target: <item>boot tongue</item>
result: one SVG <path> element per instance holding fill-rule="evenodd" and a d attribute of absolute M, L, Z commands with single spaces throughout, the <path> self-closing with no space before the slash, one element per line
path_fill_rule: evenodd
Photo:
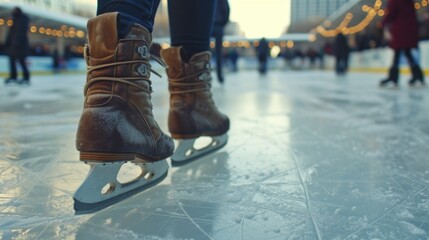
<path fill-rule="evenodd" d="M 192 56 L 189 61 L 190 64 L 200 62 L 209 62 L 211 58 L 211 53 L 208 51 L 203 52 L 197 53 Z"/>
<path fill-rule="evenodd" d="M 88 40 L 90 55 L 93 58 L 103 58 L 109 56 L 113 54 L 116 48 L 118 42 L 117 35 L 117 26 L 116 21 L 118 13 L 106 13 L 89 20 L 87 25 L 88 33 Z"/>
<path fill-rule="evenodd" d="M 128 33 L 124 38 L 124 40 L 144 40 L 150 47 L 152 40 L 150 32 L 144 27 L 138 24 L 134 24 L 130 29 L 130 30 Z"/>
<path fill-rule="evenodd" d="M 190 59 L 188 63 L 192 66 L 192 71 L 196 72 L 199 71 L 205 70 L 210 68 L 210 64 L 211 54 L 209 51 L 204 51 L 206 52 L 202 52 L 194 54 Z"/>
<path fill-rule="evenodd" d="M 117 21 L 118 13 L 114 12 L 100 15 L 88 21 L 88 40 L 90 55 L 93 58 L 104 58 L 110 56 L 112 56 L 115 52 L 119 41 L 117 35 Z M 134 24 L 130 29 L 127 35 L 122 40 L 144 40 L 147 44 L 149 48 L 152 40 L 151 35 L 148 30 L 144 27 L 138 24 Z"/>
<path fill-rule="evenodd" d="M 206 69 L 211 57 L 211 53 L 209 51 L 203 52 L 198 53 L 193 55 L 187 63 L 182 59 L 182 54 L 184 50 L 180 47 L 171 47 L 161 51 L 161 56 L 168 66 L 167 71 L 169 78 L 175 79 L 183 77 L 191 71 L 198 71 L 204 69 Z"/>
<path fill-rule="evenodd" d="M 167 65 L 168 65 L 167 72 L 170 78 L 181 78 L 184 72 L 184 66 L 182 61 L 181 52 L 181 47 L 170 47 L 170 48 L 162 50 L 161 51 L 161 56 Z"/>

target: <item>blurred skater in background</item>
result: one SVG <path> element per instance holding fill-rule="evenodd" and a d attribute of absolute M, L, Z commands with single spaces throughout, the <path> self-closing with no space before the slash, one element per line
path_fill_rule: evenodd
<path fill-rule="evenodd" d="M 268 58 L 270 53 L 270 49 L 267 41 L 266 38 L 262 38 L 259 42 L 259 44 L 257 48 L 257 56 L 259 64 L 259 73 L 265 75 L 267 71 Z"/>
<path fill-rule="evenodd" d="M 28 56 L 30 47 L 27 33 L 29 28 L 29 19 L 22 11 L 19 7 L 15 7 L 12 12 L 12 17 L 13 25 L 9 29 L 6 39 L 5 46 L 5 51 L 9 58 L 10 65 L 9 76 L 5 81 L 6 84 L 14 82 L 29 84 L 30 78 L 30 74 L 26 64 L 26 57 Z M 22 69 L 23 73 L 23 79 L 18 81 L 17 78 L 18 76 L 16 62 L 18 61 Z"/>
<path fill-rule="evenodd" d="M 418 24 L 413 0 L 389 0 L 387 6 L 387 14 L 383 20 L 382 23 L 384 27 L 388 32 L 387 37 L 389 41 L 389 45 L 394 51 L 393 63 L 389 70 L 388 77 L 380 82 L 380 86 L 385 86 L 391 83 L 395 86 L 398 86 L 399 70 L 399 65 L 401 53 L 404 53 L 408 61 L 408 63 L 411 69 L 412 77 L 409 81 L 409 85 L 412 86 L 419 82 L 423 85 L 424 83 L 424 75 L 417 61 L 413 57 L 410 49 L 417 48 L 418 42 Z"/>
<path fill-rule="evenodd" d="M 224 83 L 223 66 L 223 44 L 224 29 L 226 25 L 229 21 L 230 9 L 229 5 L 228 0 L 217 0 L 215 15 L 213 28 L 213 32 L 212 34 L 215 39 L 215 52 L 216 66 L 217 78 L 220 83 Z"/>
<path fill-rule="evenodd" d="M 350 48 L 348 44 L 348 41 L 344 34 L 339 30 L 335 39 L 334 50 L 335 59 L 336 61 L 335 66 L 335 70 L 337 75 L 344 75 L 347 73 L 348 69 L 348 63 Z"/>

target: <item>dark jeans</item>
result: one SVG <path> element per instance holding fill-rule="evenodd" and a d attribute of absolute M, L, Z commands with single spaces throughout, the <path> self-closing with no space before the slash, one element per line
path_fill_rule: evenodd
<path fill-rule="evenodd" d="M 336 56 L 336 64 L 335 69 L 337 74 L 345 74 L 348 70 L 348 56 L 346 55 L 342 56 Z"/>
<path fill-rule="evenodd" d="M 196 53 L 210 50 L 210 38 L 212 31 L 216 1 L 217 0 L 169 0 L 168 4 L 170 25 L 171 41 L 172 46 L 183 46 L 190 56 Z"/>
<path fill-rule="evenodd" d="M 224 32 L 224 26 L 215 24 L 213 28 L 213 36 L 215 39 L 215 52 L 216 62 L 217 76 L 219 81 L 223 83 L 223 73 L 222 69 L 223 61 L 223 52 L 222 54 L 223 45 L 222 47 Z"/>
<path fill-rule="evenodd" d="M 417 65 L 416 62 L 412 56 L 411 51 L 411 49 L 395 49 L 393 61 L 393 63 L 392 67 L 398 68 L 400 59 L 401 53 L 404 52 L 410 66 L 411 67 Z"/>
<path fill-rule="evenodd" d="M 17 79 L 17 74 L 16 61 L 18 61 L 23 71 L 23 79 L 25 80 L 29 80 L 30 76 L 27 66 L 26 67 L 25 57 L 21 57 L 17 58 L 10 56 L 9 55 L 10 69 L 10 75 L 9 77 L 13 79 Z"/>
<path fill-rule="evenodd" d="M 128 1 L 120 0 L 98 0 L 97 7 L 97 15 L 110 12 L 119 12 L 118 23 L 118 37 L 122 38 L 128 33 L 129 29 L 134 23 L 138 23 L 146 28 L 152 33 L 154 20 L 159 4 L 160 0 L 126 0 Z"/>
<path fill-rule="evenodd" d="M 262 56 L 258 56 L 259 68 L 260 69 L 258 69 L 261 74 L 266 74 L 267 70 L 268 61 L 268 57 L 264 55 Z"/>
<path fill-rule="evenodd" d="M 206 51 L 210 49 L 210 39 L 213 22 L 216 0 L 169 0 L 168 3 L 171 39 L 171 46 L 182 46 L 188 54 L 190 56 L 198 52 Z M 150 31 L 152 31 L 155 16 L 160 0 L 130 0 L 126 1 L 120 0 L 98 0 L 97 15 L 109 12 L 119 12 L 118 24 L 119 38 L 123 37 L 128 33 L 128 29 L 135 23 L 139 23 Z"/>

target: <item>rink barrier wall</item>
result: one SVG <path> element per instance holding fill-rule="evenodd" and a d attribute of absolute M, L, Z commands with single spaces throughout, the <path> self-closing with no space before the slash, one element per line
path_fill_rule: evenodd
<path fill-rule="evenodd" d="M 392 49 L 386 47 L 366 50 L 361 52 L 353 52 L 350 56 L 349 63 L 350 71 L 371 72 L 386 72 L 391 65 L 394 53 Z M 32 74 L 40 74 L 51 73 L 53 70 L 53 61 L 52 57 L 37 57 L 31 56 L 26 59 L 29 68 Z M 419 49 L 413 51 L 413 54 L 421 65 L 422 68 L 426 74 L 429 74 L 429 41 L 421 41 L 419 44 Z M 73 58 L 69 60 L 61 63 L 61 69 L 71 73 L 75 72 L 84 73 L 86 70 L 86 64 L 83 58 Z M 258 69 L 258 63 L 256 58 L 247 57 L 245 58 L 239 58 L 238 65 L 239 69 Z M 287 69 L 285 61 L 281 58 L 269 59 L 269 69 Z M 9 62 L 8 57 L 0 54 L 0 76 L 5 76 L 8 74 Z M 333 56 L 324 56 L 324 65 L 326 70 L 333 70 L 335 65 L 335 60 Z M 305 70 L 311 68 L 307 60 L 303 62 L 297 62 L 300 60 L 295 60 L 294 66 L 298 66 L 297 70 Z M 405 73 L 409 73 L 409 69 L 405 57 L 402 55 L 401 62 L 401 72 Z M 152 66 L 157 69 L 157 63 Z M 21 70 L 18 63 L 18 71 Z M 212 66 L 215 68 L 214 60 Z M 228 66 L 226 66 L 226 71 L 228 71 Z"/>
<path fill-rule="evenodd" d="M 387 48 L 381 48 L 371 49 L 360 52 L 354 52 L 350 55 L 349 64 L 351 71 L 374 72 L 386 72 L 391 65 L 393 60 L 394 51 L 390 48 L 386 47 Z M 414 49 L 412 52 L 415 58 L 420 64 L 425 73 L 429 75 L 429 41 L 420 41 L 418 50 Z M 401 73 L 410 73 L 409 68 L 405 56 L 402 56 L 400 61 L 401 67 Z M 325 60 L 325 65 L 327 69 L 334 69 L 335 61 L 334 57 L 328 56 Z"/>
<path fill-rule="evenodd" d="M 26 58 L 27 65 L 31 73 L 48 73 L 53 72 L 53 58 L 46 56 L 41 57 L 31 56 Z M 60 70 L 64 70 L 72 72 L 82 72 L 86 71 L 86 64 L 83 58 L 72 58 L 67 61 L 60 62 Z M 9 60 L 7 56 L 1 54 L 0 59 L 0 76 L 4 76 L 8 74 L 9 68 Z M 21 69 L 20 64 L 17 64 L 17 68 L 20 73 Z"/>

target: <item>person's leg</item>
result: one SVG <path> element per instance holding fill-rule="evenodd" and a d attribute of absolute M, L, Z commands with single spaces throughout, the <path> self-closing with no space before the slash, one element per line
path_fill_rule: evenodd
<path fill-rule="evenodd" d="M 121 0 L 98 0 L 97 11 L 97 16 L 106 13 L 115 12 L 119 13 L 117 21 L 118 25 L 118 37 L 122 38 L 129 32 L 131 25 L 132 27 L 135 22 L 143 26 L 150 32 L 152 32 L 154 20 L 156 13 L 160 0 L 129 0 L 125 1 Z"/>
<path fill-rule="evenodd" d="M 213 101 L 211 93 L 210 40 L 215 1 L 211 0 L 169 0 L 169 7 L 170 24 L 172 48 L 161 50 L 161 55 L 169 67 L 166 69 L 169 80 L 170 104 L 168 123 L 169 130 L 173 138 L 180 140 L 179 145 L 171 158 L 174 164 L 198 158 L 225 145 L 227 141 L 226 133 L 229 129 L 229 120 L 227 116 L 219 112 Z M 193 143 L 201 136 L 212 136 L 213 142 L 205 148 L 198 150 L 193 147 Z"/>
<path fill-rule="evenodd" d="M 339 66 L 339 74 L 342 75 L 345 73 L 345 63 L 344 56 L 339 56 L 339 60 L 337 61 L 339 61 L 338 66 L 339 64 L 338 68 Z"/>
<path fill-rule="evenodd" d="M 394 56 L 392 66 L 392 68 L 397 68 L 399 67 L 399 63 L 402 50 L 400 49 L 395 49 L 394 52 Z"/>
<path fill-rule="evenodd" d="M 337 75 L 340 75 L 341 73 L 341 60 L 340 56 L 336 56 L 335 59 L 335 70 Z"/>
<path fill-rule="evenodd" d="M 414 58 L 411 53 L 411 49 L 405 49 L 403 50 L 408 62 L 410 66 L 412 66 L 416 65 L 416 62 Z"/>
<path fill-rule="evenodd" d="M 267 73 L 268 67 L 268 57 L 265 56 L 262 61 L 262 73 L 265 74 Z"/>
<path fill-rule="evenodd" d="M 12 82 L 16 82 L 17 78 L 16 60 L 17 59 L 9 55 L 9 77 L 5 79 L 5 82 L 3 83 L 7 84 Z"/>
<path fill-rule="evenodd" d="M 417 81 L 421 81 L 419 82 L 424 83 L 424 75 L 419 65 L 415 60 L 411 53 L 411 49 L 405 49 L 404 52 L 409 64 L 411 70 L 412 76 L 412 77 L 409 81 L 409 83 L 410 85 L 414 85 Z"/>
<path fill-rule="evenodd" d="M 394 84 L 394 86 L 397 86 L 399 77 L 399 62 L 401 54 L 401 50 L 399 49 L 395 49 L 394 54 L 393 61 L 392 65 L 389 70 L 388 77 L 380 82 L 380 86 L 385 86 L 390 82 Z"/>
<path fill-rule="evenodd" d="M 17 79 L 17 73 L 16 62 L 16 58 L 11 56 L 9 56 L 9 62 L 10 72 L 9 79 Z"/>
<path fill-rule="evenodd" d="M 87 82 L 84 91 L 85 97 L 84 106 L 77 132 L 76 147 L 80 154 L 80 160 L 91 164 L 91 170 L 85 181 L 74 194 L 75 210 L 79 212 L 89 212 L 105 207 L 155 184 L 164 178 L 168 170 L 168 165 L 165 159 L 173 154 L 174 148 L 174 141 L 161 130 L 153 116 L 151 98 L 152 89 L 151 84 L 151 68 L 150 59 L 160 60 L 151 56 L 149 51 L 152 39 L 149 26 L 152 26 L 153 15 L 157 8 L 158 1 L 142 0 L 138 1 L 109 1 L 109 12 L 99 11 L 100 15 L 88 21 L 88 43 L 85 49 L 86 61 L 88 65 Z M 134 179 L 130 179 L 128 183 L 118 182 L 117 176 L 121 166 L 127 161 L 133 162 L 142 168 L 142 174 Z M 135 13 L 135 9 L 145 10 L 137 17 L 146 21 L 135 21 L 126 22 L 126 27 L 122 27 L 121 16 L 131 16 Z M 103 4 L 105 0 L 98 3 Z"/>
<path fill-rule="evenodd" d="M 212 30 L 216 0 L 169 0 L 168 3 L 170 28 L 171 40 L 171 46 L 176 47 L 182 46 L 185 51 L 187 60 L 196 53 L 207 51 L 210 49 L 210 38 Z"/>
<path fill-rule="evenodd" d="M 348 72 L 349 66 L 349 55 L 351 55 L 347 53 L 344 57 L 344 71 L 345 73 Z"/>
<path fill-rule="evenodd" d="M 19 59 L 19 63 L 22 68 L 23 72 L 23 81 L 27 82 L 28 83 L 30 79 L 30 76 L 29 71 L 27 67 L 26 60 L 25 62 L 25 57 L 20 57 Z"/>
<path fill-rule="evenodd" d="M 220 83 L 223 83 L 224 79 L 223 76 L 223 72 L 222 70 L 223 68 L 222 64 L 223 62 L 222 57 L 223 59 L 222 51 L 223 45 L 222 47 L 223 41 L 223 26 L 219 25 L 215 25 L 213 28 L 213 35 L 215 39 L 215 48 L 216 66 L 216 70 L 218 79 Z"/>

